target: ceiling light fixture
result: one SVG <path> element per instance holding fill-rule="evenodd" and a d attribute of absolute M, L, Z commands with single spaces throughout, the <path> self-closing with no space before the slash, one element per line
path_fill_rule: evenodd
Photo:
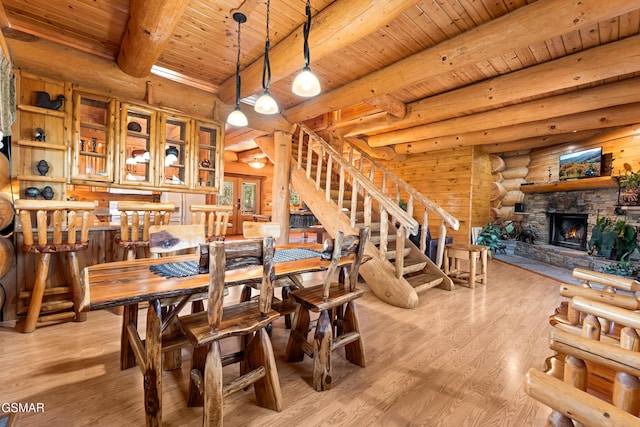
<path fill-rule="evenodd" d="M 246 22 L 246 16 L 242 13 L 236 11 L 233 15 L 233 19 L 238 23 L 238 32 L 237 30 L 238 38 L 238 47 L 236 67 L 236 105 L 234 110 L 227 116 L 227 122 L 229 125 L 241 127 L 249 125 L 247 118 L 240 108 L 240 95 L 241 89 L 240 66 L 240 46 L 241 24 Z"/>
<path fill-rule="evenodd" d="M 269 88 L 271 81 L 271 71 L 269 57 L 270 42 L 269 33 L 270 4 L 270 0 L 267 0 L 266 21 L 266 36 L 264 57 L 262 79 L 263 94 L 256 100 L 254 107 L 255 111 L 262 114 L 274 114 L 280 112 L 276 100 L 269 94 Z"/>
<path fill-rule="evenodd" d="M 265 165 L 266 164 L 257 159 L 259 158 L 253 158 L 255 159 L 247 163 L 249 166 L 255 169 L 260 169 L 264 167 Z"/>
<path fill-rule="evenodd" d="M 310 0 L 307 0 L 306 7 L 306 15 L 307 19 L 303 26 L 304 45 L 303 49 L 305 65 L 302 71 L 296 77 L 293 82 L 292 89 L 293 93 L 299 96 L 306 97 L 310 97 L 318 95 L 321 90 L 320 83 L 318 79 L 311 71 L 309 66 L 310 60 L 308 39 L 311 23 L 311 9 Z"/>

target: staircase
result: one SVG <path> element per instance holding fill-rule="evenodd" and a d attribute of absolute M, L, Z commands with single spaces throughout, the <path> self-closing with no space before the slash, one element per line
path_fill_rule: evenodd
<path fill-rule="evenodd" d="M 304 125 L 299 125 L 293 139 L 291 178 L 292 185 L 331 236 L 335 236 L 337 231 L 357 234 L 357 229 L 366 226 L 371 227 L 371 237 L 365 251 L 372 259 L 360 267 L 360 273 L 373 293 L 382 300 L 393 305 L 405 308 L 415 308 L 418 303 L 418 294 L 436 286 L 448 290 L 453 290 L 453 282 L 440 270 L 447 227 L 457 230 L 459 226 L 458 220 L 409 185 L 379 163 L 342 138 L 338 150 L 325 141 Z M 420 224 L 412 217 L 416 206 L 423 206 L 422 230 L 427 230 L 430 214 L 440 221 L 437 266 L 425 254 L 427 232 L 421 233 L 420 248 L 413 244 L 407 237 L 418 232 Z M 400 200 L 406 201 L 406 211 L 399 206 Z"/>

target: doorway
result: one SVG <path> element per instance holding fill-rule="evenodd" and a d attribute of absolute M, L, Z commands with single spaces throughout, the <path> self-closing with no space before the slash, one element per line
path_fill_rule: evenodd
<path fill-rule="evenodd" d="M 239 177 L 225 176 L 223 185 L 220 193 L 216 196 L 210 196 L 215 199 L 208 202 L 223 205 L 229 205 L 234 207 L 234 208 L 229 220 L 230 226 L 227 231 L 227 235 L 242 234 L 242 225 L 244 221 L 253 221 L 253 215 L 261 212 L 261 178 L 241 176 Z"/>

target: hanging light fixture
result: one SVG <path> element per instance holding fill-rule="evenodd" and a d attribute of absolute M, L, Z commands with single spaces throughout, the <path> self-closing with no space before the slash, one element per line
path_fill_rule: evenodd
<path fill-rule="evenodd" d="M 307 0 L 306 7 L 306 17 L 307 19 L 303 26 L 304 46 L 303 48 L 305 65 L 302 71 L 296 77 L 293 82 L 292 89 L 294 94 L 304 97 L 310 97 L 318 95 L 321 90 L 319 79 L 311 72 L 309 65 L 310 60 L 309 55 L 308 37 L 311 24 L 311 9 L 310 0 Z"/>
<path fill-rule="evenodd" d="M 271 71 L 269 57 L 270 42 L 269 33 L 270 4 L 270 0 L 267 0 L 266 21 L 266 36 L 264 57 L 262 79 L 263 94 L 258 98 L 254 106 L 255 111 L 262 114 L 273 114 L 278 113 L 279 109 L 276 100 L 269 94 L 269 88 L 271 81 Z"/>
<path fill-rule="evenodd" d="M 233 19 L 238 23 L 238 47 L 236 67 L 236 105 L 234 110 L 227 116 L 227 123 L 231 125 L 240 127 L 249 125 L 247 118 L 240 108 L 241 79 L 240 76 L 240 46 L 241 24 L 246 22 L 246 16 L 242 13 L 236 11 L 233 15 Z"/>
<path fill-rule="evenodd" d="M 266 165 L 257 158 L 253 158 L 255 159 L 247 163 L 250 167 L 256 169 L 260 169 L 264 167 Z"/>

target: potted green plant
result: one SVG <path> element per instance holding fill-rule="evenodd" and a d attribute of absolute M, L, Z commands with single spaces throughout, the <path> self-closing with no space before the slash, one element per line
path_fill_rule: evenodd
<path fill-rule="evenodd" d="M 640 171 L 634 172 L 629 164 L 625 163 L 624 165 L 625 173 L 618 176 L 618 183 L 620 187 L 619 203 L 632 206 L 637 205 L 640 200 Z"/>
<path fill-rule="evenodd" d="M 597 255 L 607 257 L 624 263 L 628 258 L 637 248 L 637 232 L 635 228 L 627 223 L 623 220 L 613 221 L 606 217 L 602 217 L 593 228 L 591 237 L 588 243 L 588 246 L 591 252 L 596 252 Z"/>
<path fill-rule="evenodd" d="M 476 244 L 489 247 L 489 256 L 492 257 L 496 250 L 500 249 L 503 245 L 501 242 L 502 231 L 498 226 L 497 228 L 491 220 L 487 225 L 482 228 L 476 239 Z"/>

